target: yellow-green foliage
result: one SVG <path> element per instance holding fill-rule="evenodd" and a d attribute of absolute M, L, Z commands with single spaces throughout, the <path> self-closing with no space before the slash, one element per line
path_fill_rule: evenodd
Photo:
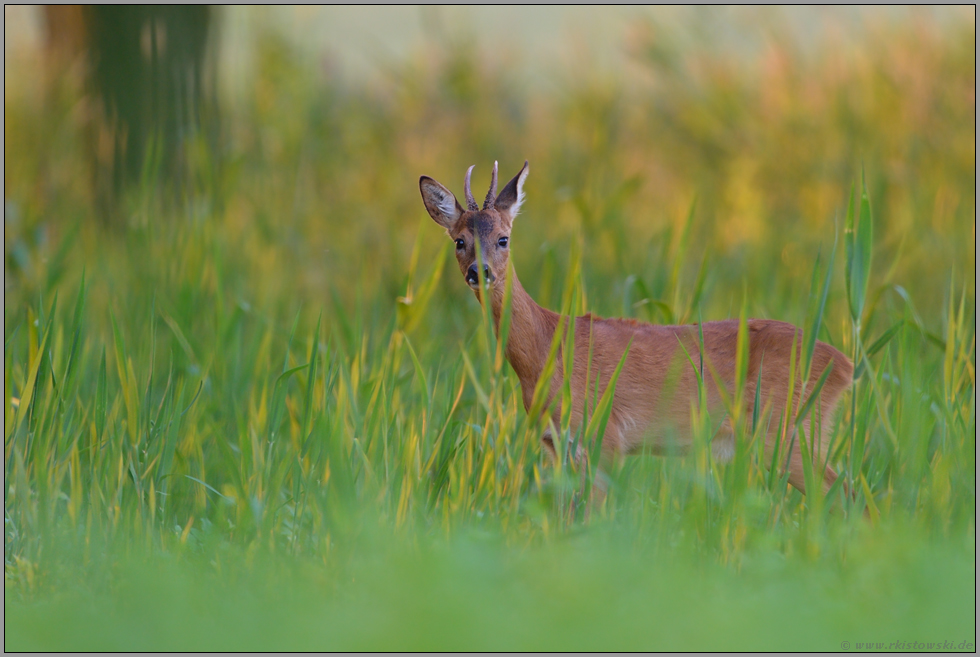
<path fill-rule="evenodd" d="M 282 648 L 836 649 L 846 639 L 965 639 L 974 621 L 975 482 L 975 31 L 972 23 L 942 29 L 924 20 L 866 32 L 862 43 L 829 40 L 808 52 L 784 37 L 738 60 L 702 41 L 686 45 L 656 24 L 638 30 L 630 45 L 636 78 L 610 81 L 588 71 L 572 71 L 562 82 L 528 88 L 466 46 L 436 48 L 393 67 L 382 88 L 351 87 L 321 75 L 272 35 L 258 42 L 257 71 L 244 103 L 224 108 L 226 153 L 211 158 L 189 137 L 189 182 L 177 191 L 149 179 L 122 201 L 124 227 L 101 224 L 90 193 L 83 100 L 69 81 L 56 82 L 44 97 L 10 93 L 5 103 L 4 510 L 6 618 L 22 628 L 12 649 Z M 804 499 L 761 459 L 759 417 L 739 419 L 740 446 L 732 465 L 710 460 L 710 422 L 692 400 L 699 447 L 687 458 L 637 457 L 611 474 L 610 495 L 585 521 L 579 476 L 544 460 L 517 385 L 478 303 L 458 275 L 445 237 L 423 210 L 416 182 L 429 174 L 459 192 L 465 167 L 477 163 L 476 181 L 499 159 L 504 177 L 531 162 L 525 205 L 511 239 L 515 266 L 530 294 L 549 308 L 670 323 L 750 316 L 789 320 L 854 357 L 860 377 L 834 424 L 834 463 L 854 484 L 856 498 Z M 233 600 L 210 627 L 183 606 L 199 589 L 202 613 Z M 175 638 L 135 611 L 140 605 L 191 633 Z M 687 636 L 656 629 L 681 626 L 681 615 L 702 616 Z M 250 620 L 271 615 L 282 623 L 261 638 Z M 61 620 L 56 634 L 32 630 L 48 612 Z M 413 592 L 454 601 L 455 610 L 419 601 Z M 461 611 L 488 612 L 492 632 Z M 166 555 L 197 564 L 185 571 Z"/>

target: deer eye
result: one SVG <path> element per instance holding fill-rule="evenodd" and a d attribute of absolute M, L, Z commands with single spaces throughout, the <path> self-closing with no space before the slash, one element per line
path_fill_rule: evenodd
<path fill-rule="evenodd" d="M 507 248 L 509 239 L 509 238 L 505 236 L 498 239 L 498 246 L 501 248 Z"/>
<path fill-rule="evenodd" d="M 461 250 L 465 249 L 465 242 L 464 240 L 460 238 L 455 240 L 456 249 Z"/>

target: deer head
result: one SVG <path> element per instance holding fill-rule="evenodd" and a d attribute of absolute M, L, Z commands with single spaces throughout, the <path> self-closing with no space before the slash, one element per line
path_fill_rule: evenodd
<path fill-rule="evenodd" d="M 462 207 L 454 195 L 444 186 L 428 176 L 422 176 L 419 183 L 423 201 L 428 212 L 435 222 L 446 229 L 448 235 L 455 242 L 455 254 L 461 271 L 467 284 L 479 295 L 480 278 L 476 248 L 480 248 L 480 258 L 483 264 L 483 280 L 488 289 L 500 285 L 505 279 L 509 254 L 511 227 L 524 199 L 523 184 L 528 173 L 528 164 L 497 193 L 497 179 L 498 165 L 495 161 L 492 173 L 490 188 L 486 196 L 482 209 L 477 205 L 470 188 L 470 178 L 475 165 L 467 170 L 464 180 L 466 210 Z"/>

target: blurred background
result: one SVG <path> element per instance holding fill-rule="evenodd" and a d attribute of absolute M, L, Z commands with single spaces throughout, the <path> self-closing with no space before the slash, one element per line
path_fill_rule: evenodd
<path fill-rule="evenodd" d="M 412 247 L 425 216 L 416 188 L 419 174 L 431 175 L 459 193 L 464 168 L 476 163 L 475 182 L 482 186 L 495 159 L 507 178 L 530 159 L 529 204 L 514 245 L 519 273 L 535 267 L 545 281 L 524 281 L 553 304 L 547 282 L 572 240 L 581 239 L 598 312 L 618 313 L 628 274 L 656 288 L 651 261 L 664 258 L 695 202 L 691 278 L 703 255 L 712 259 L 708 287 L 730 275 L 765 293 L 756 312 L 797 285 L 818 249 L 829 249 L 851 185 L 864 169 L 876 208 L 878 262 L 894 280 L 915 291 L 923 311 L 931 311 L 938 271 L 974 263 L 975 15 L 972 8 L 622 8 L 597 11 L 587 8 L 148 8 L 8 7 L 5 11 L 5 282 L 7 290 L 41 292 L 36 263 L 69 232 L 80 228 L 82 243 L 117 239 L 89 224 L 118 233 L 157 223 L 208 222 L 222 227 L 213 238 L 238 256 L 245 271 L 277 271 L 276 278 L 241 295 L 312 300 L 334 293 L 353 304 L 355 280 L 366 291 L 402 295 Z M 442 243 L 434 226 L 423 226 L 422 253 L 431 256 Z"/>

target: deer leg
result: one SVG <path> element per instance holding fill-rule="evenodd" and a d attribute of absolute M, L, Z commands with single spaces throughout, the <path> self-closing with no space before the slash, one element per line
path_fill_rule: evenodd
<path fill-rule="evenodd" d="M 593 509 L 601 507 L 607 497 L 608 487 L 606 473 L 612 472 L 617 458 L 624 456 L 626 443 L 623 430 L 618 426 L 611 424 L 607 425 L 602 447 L 585 508 L 584 519 L 588 521 L 592 513 Z M 588 475 L 588 456 L 584 446 L 580 445 L 576 457 L 577 464 L 580 470 L 582 479 L 582 487 L 584 490 Z"/>
<path fill-rule="evenodd" d="M 812 429 L 809 420 L 803 422 L 799 431 L 794 431 L 791 439 L 787 441 L 786 447 L 792 450 L 788 456 L 780 452 L 778 461 L 789 475 L 788 480 L 791 485 L 805 495 L 806 494 L 804 461 L 799 441 L 808 439 Z M 822 466 L 824 441 L 812 442 L 807 441 L 807 445 L 812 457 L 814 477 L 820 481 L 825 496 L 838 478 L 836 471 L 829 465 Z M 773 457 L 771 449 L 767 443 L 766 454 L 767 461 Z M 823 473 L 819 472 L 823 466 Z"/>
<path fill-rule="evenodd" d="M 805 483 L 804 466 L 802 456 L 799 450 L 794 447 L 794 451 L 789 457 L 787 463 L 788 475 L 788 482 L 795 488 L 805 495 L 806 494 Z"/>
<path fill-rule="evenodd" d="M 542 436 L 541 440 L 546 452 L 548 453 L 552 461 L 557 460 L 557 454 L 552 434 L 550 429 L 546 429 Z"/>
<path fill-rule="evenodd" d="M 585 502 L 585 508 L 584 517 L 587 522 L 593 509 L 602 505 L 607 495 L 608 486 L 604 473 L 611 472 L 617 455 L 622 455 L 620 446 L 623 442 L 620 430 L 614 426 L 606 426 L 606 436 L 615 435 L 619 440 L 611 440 L 603 445 L 588 498 Z M 575 465 L 580 474 L 580 491 L 585 489 L 589 472 L 589 466 L 588 453 L 584 445 L 578 445 L 574 458 Z M 558 460 L 557 451 L 553 434 L 549 428 L 545 430 L 541 440 L 553 464 Z M 573 514 L 576 502 L 572 499 L 567 510 L 569 514 Z M 565 449 L 572 448 L 569 443 Z"/>
<path fill-rule="evenodd" d="M 823 493 L 825 497 L 838 478 L 838 473 L 826 462 L 829 458 L 827 451 L 830 447 L 832 435 L 829 435 L 832 430 L 830 426 L 818 423 L 817 428 L 818 442 L 812 445 L 811 453 L 814 461 L 814 473 L 816 477 L 820 477 L 819 470 L 823 467 L 822 480 Z M 814 430 L 813 426 L 808 419 L 804 424 L 806 434 L 811 434 Z M 846 482 L 842 482 L 846 492 L 847 488 Z"/>
<path fill-rule="evenodd" d="M 720 463 L 728 463 L 733 459 L 735 452 L 735 432 L 730 418 L 726 418 L 711 442 L 711 450 L 714 460 Z"/>
<path fill-rule="evenodd" d="M 789 483 L 803 494 L 807 494 L 805 483 L 804 464 L 802 455 L 798 448 L 794 447 L 793 452 L 788 459 Z M 838 475 L 829 465 L 825 467 L 822 478 L 816 470 L 820 467 L 814 463 L 815 476 L 821 481 L 823 493 L 826 494 L 837 479 Z"/>
<path fill-rule="evenodd" d="M 605 496 L 605 483 L 600 477 L 596 477 L 585 510 L 585 519 L 588 520 L 591 509 L 597 499 L 600 505 Z M 588 474 L 587 463 L 587 455 L 583 446 L 579 445 L 574 458 L 575 464 L 580 473 L 581 483 L 581 489 L 584 490 Z M 557 450 L 553 434 L 550 428 L 545 430 L 541 439 L 544 447 L 550 458 L 552 465 L 556 464 L 558 460 Z M 569 502 L 566 511 L 570 517 L 574 516 L 576 503 L 574 496 Z M 565 449 L 571 448 L 570 443 Z"/>

